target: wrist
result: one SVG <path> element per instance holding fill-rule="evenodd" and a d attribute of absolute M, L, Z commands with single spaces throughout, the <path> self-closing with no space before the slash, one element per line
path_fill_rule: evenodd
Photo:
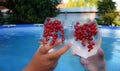
<path fill-rule="evenodd" d="M 98 71 L 106 71 L 106 64 L 104 59 L 102 63 L 101 61 L 98 65 Z"/>
<path fill-rule="evenodd" d="M 34 64 L 35 63 L 30 62 L 22 71 L 53 71 L 53 70 L 43 67 L 39 67 Z"/>
<path fill-rule="evenodd" d="M 106 66 L 104 65 L 106 64 L 102 65 L 98 67 L 98 71 L 106 71 Z"/>
<path fill-rule="evenodd" d="M 32 64 L 28 64 L 22 71 L 38 71 Z"/>
<path fill-rule="evenodd" d="M 88 64 L 88 66 L 87 66 L 89 71 L 106 71 L 106 69 L 105 62 L 100 62 L 102 63 L 97 64 L 99 63 L 95 64 L 97 63 L 93 64 L 95 63 Z"/>

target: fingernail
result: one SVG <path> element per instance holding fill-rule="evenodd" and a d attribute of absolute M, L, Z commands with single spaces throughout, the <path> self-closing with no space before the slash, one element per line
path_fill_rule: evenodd
<path fill-rule="evenodd" d="M 100 55 L 104 55 L 104 53 L 101 47 L 100 49 L 99 47 L 98 52 Z"/>
<path fill-rule="evenodd" d="M 73 45 L 70 43 L 68 43 L 68 46 L 71 47 Z"/>
<path fill-rule="evenodd" d="M 100 60 L 103 60 L 104 58 L 104 53 L 102 49 L 100 48 L 98 51 L 99 56 L 98 56 Z"/>
<path fill-rule="evenodd" d="M 71 52 L 71 55 L 74 55 L 72 56 L 76 55 L 75 52 Z"/>

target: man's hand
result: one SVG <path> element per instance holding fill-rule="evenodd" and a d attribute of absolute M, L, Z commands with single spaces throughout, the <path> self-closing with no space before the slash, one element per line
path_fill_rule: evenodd
<path fill-rule="evenodd" d="M 58 60 L 62 54 L 63 54 L 70 48 L 71 44 L 67 44 L 59 49 L 55 51 L 49 52 L 49 50 L 53 48 L 62 42 L 60 41 L 62 40 L 57 40 L 53 46 L 52 47 L 49 43 L 45 45 L 43 45 L 40 47 L 39 48 L 33 57 L 30 62 L 22 71 L 53 71 L 53 70 L 55 67 L 58 61 Z"/>
<path fill-rule="evenodd" d="M 105 61 L 104 57 L 104 53 L 102 49 L 100 48 L 99 47 L 97 54 L 96 54 L 92 56 L 87 59 L 82 58 L 81 56 L 80 61 L 86 69 L 86 67 L 87 67 L 89 71 L 106 71 Z M 72 55 L 76 55 L 73 51 Z"/>

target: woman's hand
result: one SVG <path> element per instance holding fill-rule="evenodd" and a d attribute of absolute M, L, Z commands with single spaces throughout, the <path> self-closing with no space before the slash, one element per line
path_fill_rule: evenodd
<path fill-rule="evenodd" d="M 58 61 L 58 60 L 62 54 L 63 54 L 70 48 L 71 44 L 67 44 L 59 49 L 55 51 L 49 52 L 49 50 L 53 48 L 62 42 L 60 41 L 62 40 L 57 40 L 53 46 L 52 46 L 49 44 L 47 44 L 43 46 L 43 45 L 39 47 L 39 48 L 35 54 L 34 55 L 30 62 L 22 71 L 53 71 L 53 70 L 55 67 Z"/>
<path fill-rule="evenodd" d="M 105 61 L 104 57 L 104 53 L 102 49 L 100 48 L 99 47 L 97 54 L 96 54 L 92 56 L 87 59 L 82 58 L 81 56 L 80 61 L 86 69 L 86 67 L 87 67 L 89 71 L 106 71 Z M 72 54 L 75 55 L 74 51 Z"/>

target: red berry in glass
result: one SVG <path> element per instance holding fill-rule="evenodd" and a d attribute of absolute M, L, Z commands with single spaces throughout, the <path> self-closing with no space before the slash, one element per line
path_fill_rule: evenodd
<path fill-rule="evenodd" d="M 59 34 L 61 37 L 62 43 L 64 43 L 64 29 L 62 25 L 61 21 L 56 19 L 52 20 L 49 18 L 47 18 L 46 23 L 45 21 L 44 25 L 43 38 L 40 39 L 40 42 L 44 44 L 47 44 L 49 41 L 51 45 L 54 45 L 56 40 L 57 40 Z M 60 31 L 60 34 L 57 33 Z M 51 40 L 50 41 L 50 39 L 51 39 Z"/>
<path fill-rule="evenodd" d="M 88 49 L 88 53 L 89 52 L 94 48 L 92 47 L 96 44 L 95 43 L 93 40 L 94 38 L 92 37 L 96 36 L 97 32 L 97 27 L 95 23 L 96 22 L 88 21 L 88 23 L 84 23 L 82 26 L 79 22 L 76 22 L 76 24 L 74 26 L 75 31 L 74 32 L 75 39 L 76 41 L 80 41 L 83 47 L 84 46 L 85 48 L 85 45 Z"/>

